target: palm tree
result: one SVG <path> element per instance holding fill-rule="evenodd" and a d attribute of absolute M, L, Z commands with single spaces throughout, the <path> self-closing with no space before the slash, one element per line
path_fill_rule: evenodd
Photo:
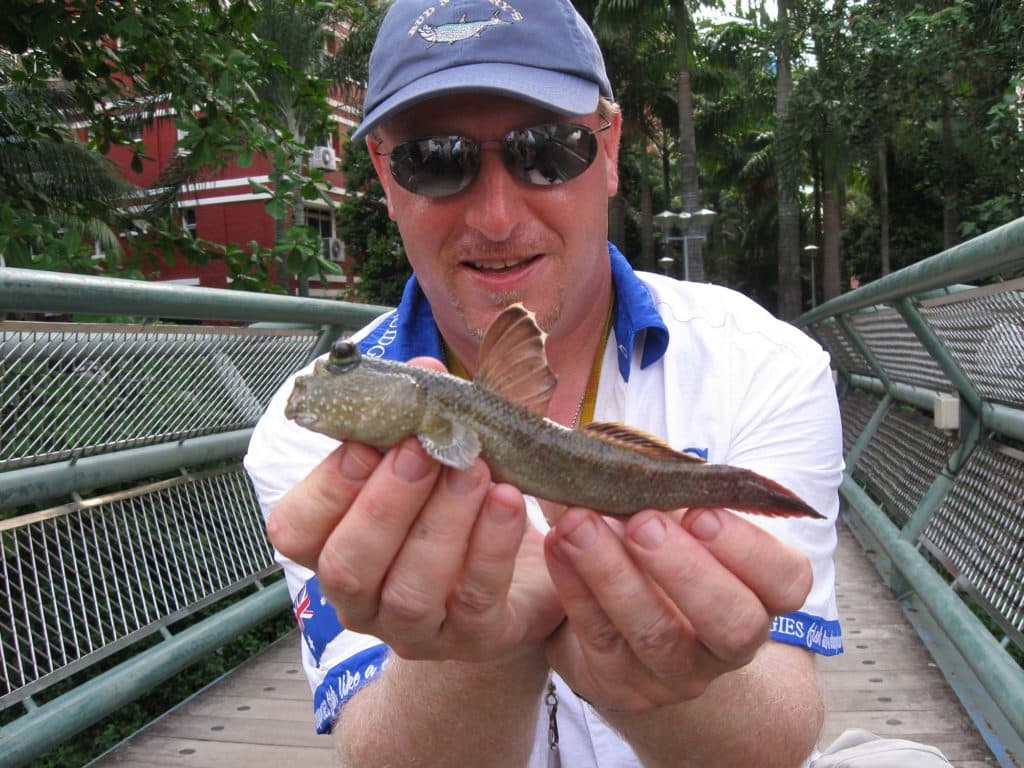
<path fill-rule="evenodd" d="M 275 111 L 279 124 L 276 129 L 287 133 L 297 145 L 305 145 L 309 133 L 315 123 L 324 129 L 323 114 L 309 112 L 299 100 L 300 85 L 285 74 L 298 73 L 315 80 L 332 69 L 332 57 L 327 54 L 326 43 L 328 34 L 339 21 L 333 6 L 286 0 L 262 0 L 253 33 L 288 62 L 287 70 L 275 68 L 256 87 L 257 95 Z M 297 227 L 305 226 L 305 208 L 302 192 L 292 197 L 291 224 Z M 278 283 L 287 287 L 287 260 L 282 256 L 278 264 Z M 280 244 L 285 238 L 286 222 L 279 217 L 275 222 L 275 238 Z M 287 159 L 286 167 L 302 174 L 303 158 L 294 156 Z M 299 270 L 299 295 L 308 295 L 308 285 L 304 270 Z"/>
<path fill-rule="evenodd" d="M 802 284 L 800 274 L 800 209 L 797 194 L 798 179 L 797 160 L 799 153 L 792 152 L 781 155 L 776 164 L 776 171 L 778 202 L 778 317 L 787 320 L 795 319 L 802 312 Z M 792 144 L 787 121 L 790 95 L 793 87 L 791 37 L 787 0 L 778 0 L 778 11 L 776 37 L 776 138 L 778 146 L 785 147 Z"/>
<path fill-rule="evenodd" d="M 693 213 L 702 208 L 697 164 L 695 118 L 692 79 L 694 40 L 694 24 L 691 9 L 686 0 L 597 0 L 593 16 L 595 30 L 601 38 L 613 35 L 616 31 L 628 26 L 651 27 L 665 30 L 674 45 L 674 65 L 676 80 L 676 96 L 679 134 L 678 145 L 680 156 L 680 187 L 683 212 Z M 701 241 L 695 240 L 689 244 L 689 275 L 692 280 L 704 280 L 704 267 Z M 718 5 L 710 0 L 696 3 L 692 5 Z"/>
<path fill-rule="evenodd" d="M 0 238 L 0 254 L 8 266 L 64 267 L 64 258 L 91 261 L 90 253 L 96 246 L 111 259 L 120 260 L 124 253 L 116 233 L 129 222 L 122 213 L 126 203 L 140 192 L 122 176 L 114 164 L 80 141 L 69 127 L 79 115 L 74 99 L 66 84 L 56 79 L 39 92 L 28 92 L 23 80 L 17 81 L 11 76 L 18 63 L 12 56 L 0 59 L 0 214 L 7 220 Z M 63 259 L 47 259 L 47 252 L 59 253 Z"/>
<path fill-rule="evenodd" d="M 639 207 L 640 253 L 630 255 L 636 267 L 649 270 L 656 269 L 653 215 L 656 197 L 660 198 L 657 209 L 669 207 L 672 196 L 671 163 L 677 143 L 673 136 L 676 132 L 677 111 L 675 95 L 675 77 L 671 40 L 663 26 L 651 23 L 647 25 L 602 26 L 598 34 L 616 100 L 622 109 L 623 133 L 620 160 L 623 174 L 631 177 L 638 193 L 632 202 Z M 621 244 L 625 239 L 624 216 L 616 215 L 626 210 L 625 184 L 620 184 L 619 195 L 610 204 L 610 239 Z M 598 3 L 577 2 L 576 6 L 584 16 L 595 13 Z M 656 189 L 656 180 L 661 177 L 660 189 Z"/>

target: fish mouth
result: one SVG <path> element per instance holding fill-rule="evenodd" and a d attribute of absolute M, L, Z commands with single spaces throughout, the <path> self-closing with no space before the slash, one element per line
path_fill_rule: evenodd
<path fill-rule="evenodd" d="M 308 413 L 295 413 L 288 416 L 297 424 L 305 428 L 312 428 L 317 424 L 318 420 L 316 416 Z"/>

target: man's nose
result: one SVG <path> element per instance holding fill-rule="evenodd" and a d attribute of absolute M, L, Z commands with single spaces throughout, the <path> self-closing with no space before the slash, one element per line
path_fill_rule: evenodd
<path fill-rule="evenodd" d="M 471 188 L 467 190 L 468 201 L 465 216 L 466 224 L 493 241 L 505 241 L 512 235 L 521 215 L 524 189 L 513 177 L 503 161 L 500 148 L 494 147 L 484 147 L 481 152 L 479 172 Z"/>

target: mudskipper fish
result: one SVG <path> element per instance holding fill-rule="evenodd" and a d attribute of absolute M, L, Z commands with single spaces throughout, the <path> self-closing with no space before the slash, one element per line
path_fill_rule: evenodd
<path fill-rule="evenodd" d="M 397 362 L 362 357 L 356 344 L 343 340 L 335 343 L 327 359 L 318 360 L 312 374 L 297 378 L 284 413 L 300 425 L 339 440 L 353 440 L 385 449 L 415 434 L 429 454 L 443 464 L 465 470 L 479 455 L 486 461 L 495 480 L 511 483 L 523 492 L 561 504 L 586 506 L 608 514 L 625 516 L 647 508 L 666 510 L 696 506 L 716 506 L 776 517 L 822 517 L 787 488 L 748 469 L 711 463 L 675 450 L 656 437 L 620 424 L 595 422 L 578 429 L 569 429 L 544 417 L 557 380 L 546 359 L 543 334 L 532 313 L 517 303 L 504 310 L 486 331 L 479 348 L 477 373 L 473 381 Z"/>

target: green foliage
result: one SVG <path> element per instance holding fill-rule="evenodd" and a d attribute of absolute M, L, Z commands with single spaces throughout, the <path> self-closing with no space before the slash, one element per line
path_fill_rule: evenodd
<path fill-rule="evenodd" d="M 746 291 L 773 308 L 777 231 L 777 176 L 787 174 L 802 191 L 804 243 L 816 241 L 813 186 L 830 178 L 842 208 L 840 241 L 845 275 L 855 272 L 864 279 L 880 275 L 879 144 L 886 148 L 892 267 L 897 268 L 943 250 L 943 209 L 955 209 L 961 237 L 976 235 L 1024 214 L 1024 137 L 1020 88 L 1024 73 L 1024 6 L 1015 0 L 941 0 L 926 4 L 870 0 L 856 3 L 792 0 L 786 35 L 758 4 L 736 4 L 738 18 L 705 20 L 693 40 L 691 78 L 702 201 L 719 212 L 706 253 L 708 276 Z M 606 22 L 622 11 L 639 13 L 635 24 L 597 24 L 615 90 L 623 106 L 627 142 L 636 136 L 639 151 L 623 151 L 621 161 L 635 167 L 621 174 L 621 187 L 637 232 L 642 184 L 653 190 L 653 210 L 681 206 L 672 179 L 677 177 L 677 94 L 673 84 L 671 40 L 676 33 L 666 18 L 667 3 L 642 4 L 627 0 L 576 3 L 585 13 L 599 10 Z M 786 123 L 775 124 L 776 50 L 785 43 L 793 55 L 795 86 Z M 942 146 L 943 119 L 952 127 L 953 151 Z M 688 10 L 699 20 L 698 3 L 688 3 Z"/>
<path fill-rule="evenodd" d="M 397 228 L 388 215 L 382 187 L 376 175 L 365 143 L 346 142 L 343 148 L 341 169 L 345 176 L 348 193 L 339 206 L 338 233 L 346 242 L 347 250 L 356 260 L 361 280 L 359 284 L 359 298 L 370 303 L 393 306 L 400 300 L 403 288 L 411 273 L 411 268 L 406 260 Z"/>
<path fill-rule="evenodd" d="M 820 141 L 820 126 L 840 127 L 846 153 L 839 166 L 850 184 L 863 186 L 869 196 L 859 208 L 846 210 L 844 242 L 850 262 L 863 274 L 876 274 L 879 239 L 858 233 L 859 228 L 878 225 L 877 148 L 881 140 L 890 148 L 888 164 L 894 262 L 907 264 L 942 250 L 942 210 L 956 211 L 961 236 L 972 236 L 1024 214 L 1021 169 L 1024 165 L 1024 137 L 1017 124 L 1020 102 L 1014 87 L 1024 71 L 1024 10 L 1019 2 L 955 0 L 927 5 L 881 2 L 860 3 L 848 13 L 829 15 L 815 3 L 805 1 L 805 21 L 814 38 L 828 45 L 832 61 L 806 68 L 794 96 L 797 123 L 807 144 Z M 952 150 L 943 147 L 944 124 L 953 138 Z"/>
<path fill-rule="evenodd" d="M 378 235 L 374 233 L 370 235 L 366 254 L 361 265 L 361 277 L 367 287 L 360 286 L 360 294 L 367 302 L 395 306 L 401 298 L 404 285 L 412 273 L 403 250 L 400 246 L 396 231 Z"/>
<path fill-rule="evenodd" d="M 78 0 L 58 4 L 6 0 L 0 42 L 0 218 L 5 224 L 0 245 L 7 264 L 79 271 L 107 271 L 121 269 L 118 233 L 137 232 L 132 248 L 139 256 L 172 257 L 176 252 L 197 263 L 225 257 L 240 286 L 268 288 L 275 283 L 277 263 L 305 277 L 336 271 L 336 266 L 320 257 L 320 242 L 286 223 L 301 223 L 303 199 L 325 196 L 322 172 L 303 173 L 308 137 L 319 137 L 331 130 L 328 90 L 345 77 L 343 65 L 353 65 L 354 55 L 327 57 L 323 39 L 330 24 L 372 16 L 363 3 L 348 1 L 191 2 L 95 3 Z M 243 258 L 237 245 L 223 246 L 184 236 L 174 220 L 176 194 L 181 185 L 232 162 L 247 167 L 255 154 L 271 159 L 268 213 L 281 223 L 282 240 L 271 249 L 253 249 Z M 131 149 L 131 167 L 139 171 L 147 148 L 135 138 L 139 127 L 155 121 L 158 112 L 174 114 L 180 134 L 178 160 L 145 195 L 120 178 L 103 156 L 116 146 Z M 91 243 L 99 242 L 115 263 L 94 263 Z M 87 125 L 86 143 L 66 126 Z"/>

